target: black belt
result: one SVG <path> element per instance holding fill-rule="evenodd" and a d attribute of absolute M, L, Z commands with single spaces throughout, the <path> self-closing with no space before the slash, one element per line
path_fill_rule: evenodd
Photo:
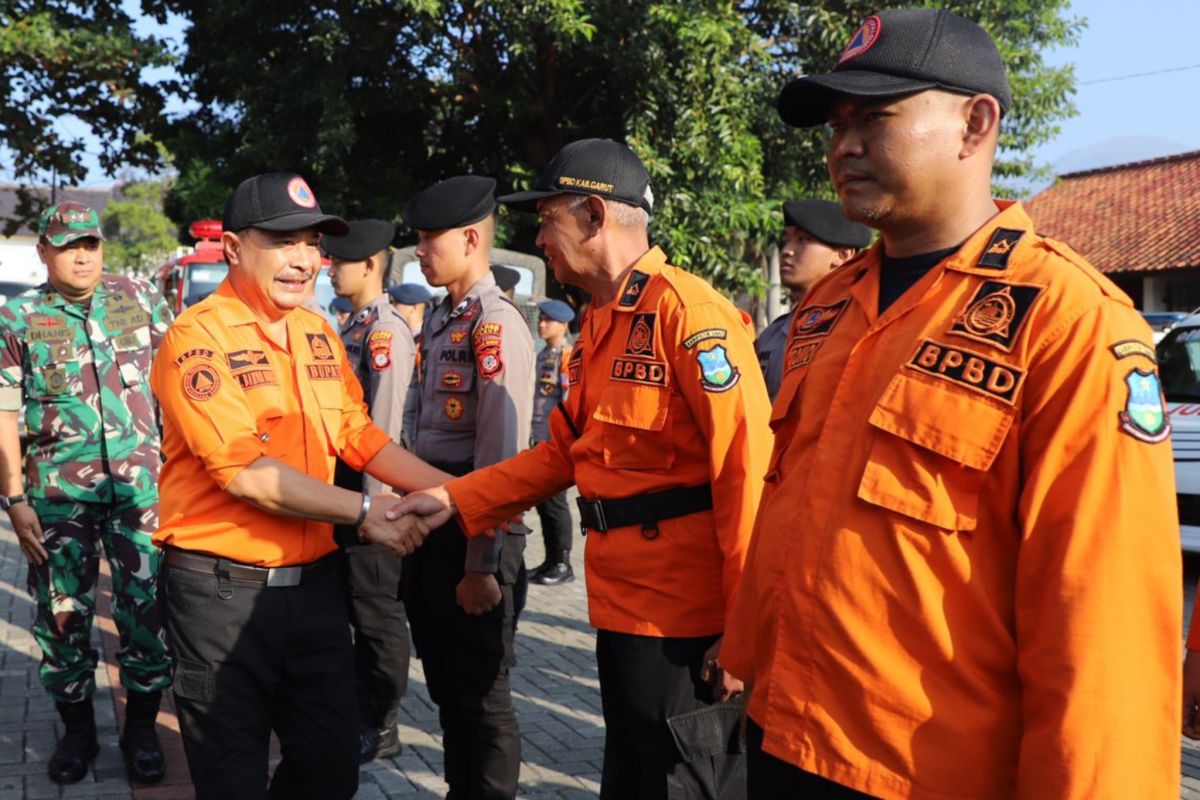
<path fill-rule="evenodd" d="M 168 546 L 165 550 L 165 562 L 167 566 L 207 575 L 226 580 L 235 580 L 263 584 L 271 588 L 296 586 L 324 575 L 333 567 L 333 559 L 329 557 L 307 564 L 282 567 L 259 567 L 187 551 Z"/>
<path fill-rule="evenodd" d="M 581 525 L 585 536 L 587 531 L 606 532 L 612 529 L 638 524 L 642 526 L 644 532 L 656 530 L 659 522 L 713 509 L 712 487 L 710 483 L 700 486 L 675 488 L 631 497 L 616 499 L 598 499 L 577 498 Z"/>

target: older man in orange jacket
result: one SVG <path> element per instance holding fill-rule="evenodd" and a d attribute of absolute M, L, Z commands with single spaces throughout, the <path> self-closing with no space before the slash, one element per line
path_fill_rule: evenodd
<path fill-rule="evenodd" d="M 862 24 L 831 75 L 801 78 L 784 89 L 778 109 L 786 122 L 799 126 L 829 123 L 829 170 L 847 216 L 879 228 L 883 242 L 816 285 L 794 316 L 781 388 L 772 412 L 775 446 L 747 568 L 721 650 L 722 665 L 754 686 L 749 702 L 748 763 L 750 798 L 779 797 L 1080 800 L 1178 798 L 1180 563 L 1170 444 L 1149 330 L 1123 293 L 1065 245 L 1039 235 L 1020 205 L 991 200 L 990 179 L 1000 120 L 1012 103 L 1000 56 L 982 28 L 942 10 L 883 11 Z"/>
<path fill-rule="evenodd" d="M 740 684 L 705 662 L 725 628 L 726 614 L 739 582 L 769 452 L 768 401 L 746 317 L 702 280 L 668 264 L 664 252 L 649 245 L 645 228 L 653 200 L 645 168 L 629 148 L 608 140 L 589 139 L 570 144 L 556 156 L 534 190 L 500 199 L 520 209 L 537 209 L 542 221 L 538 239 L 558 280 L 583 287 L 593 298 L 568 365 L 569 398 L 550 419 L 550 440 L 501 463 L 450 482 L 443 491 L 412 496 L 406 506 L 437 515 L 455 503 L 464 528 L 473 536 L 575 483 L 579 487 L 581 519 L 588 534 L 585 560 L 591 622 L 598 630 L 597 653 L 606 735 L 602 798 L 742 797 L 745 789 L 737 734 L 738 706 L 716 703 L 740 692 Z"/>

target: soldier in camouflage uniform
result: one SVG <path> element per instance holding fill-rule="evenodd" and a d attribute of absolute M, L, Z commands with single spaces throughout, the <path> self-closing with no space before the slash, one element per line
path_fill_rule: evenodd
<path fill-rule="evenodd" d="M 157 482 L 160 453 L 156 406 L 147 379 L 154 351 L 169 323 L 169 312 L 160 295 L 142 280 L 102 274 L 103 253 L 98 214 L 88 207 L 66 201 L 48 209 L 40 216 L 38 254 L 48 269 L 49 281 L 0 307 L 0 477 L 5 495 L 0 504 L 7 510 L 29 565 L 29 589 L 38 606 L 32 631 L 42 650 L 41 682 L 56 704 L 66 729 L 47 767 L 50 778 L 60 784 L 82 780 L 98 749 L 92 705 L 98 654 L 90 645 L 99 545 L 103 545 L 113 577 L 113 615 L 121 637 L 117 659 L 129 699 L 121 747 L 132 779 L 150 783 L 160 781 L 166 768 L 154 727 L 162 690 L 170 684 L 170 668 L 156 595 L 161 553 L 150 541 L 157 524 Z M 16 420 L 23 404 L 30 440 L 22 471 Z"/>

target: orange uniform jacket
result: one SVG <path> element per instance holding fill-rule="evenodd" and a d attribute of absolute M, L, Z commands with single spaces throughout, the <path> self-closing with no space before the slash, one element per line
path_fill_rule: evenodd
<path fill-rule="evenodd" d="M 665 254 L 655 247 L 639 260 L 613 303 L 588 311 L 568 365 L 569 394 L 564 408 L 581 434 L 577 439 L 560 411 L 551 415 L 550 440 L 503 462 L 447 484 L 468 530 L 475 535 L 575 483 L 584 497 L 615 499 L 680 487 L 712 484 L 714 510 L 659 522 L 657 538 L 645 537 L 639 525 L 588 534 L 586 556 L 590 619 L 595 628 L 649 636 L 688 637 L 719 633 L 739 581 L 769 454 L 768 401 L 753 349 L 753 336 L 740 312 L 698 277 L 666 264 Z"/>
<path fill-rule="evenodd" d="M 391 439 L 368 419 L 361 389 L 338 338 L 322 316 L 303 307 L 286 315 L 289 350 L 278 347 L 262 332 L 250 310 L 226 281 L 208 298 L 184 312 L 167 332 L 153 364 L 151 381 L 162 411 L 164 464 L 160 481 L 160 527 L 153 538 L 156 543 L 267 567 L 309 563 L 335 550 L 330 523 L 278 516 L 226 494 L 225 488 L 244 467 L 266 455 L 320 480 L 331 483 L 336 455 L 359 471 Z"/>
<path fill-rule="evenodd" d="M 1180 556 L 1171 453 L 1149 330 L 1121 292 L 1066 246 L 1038 235 L 1020 205 L 1001 203 L 1001 212 L 878 316 L 879 245 L 819 283 L 793 318 L 781 390 L 772 411 L 775 446 L 747 568 L 722 647 L 723 666 L 754 684 L 748 713 L 765 731 L 765 752 L 879 798 L 1177 799 L 1179 791 Z"/>

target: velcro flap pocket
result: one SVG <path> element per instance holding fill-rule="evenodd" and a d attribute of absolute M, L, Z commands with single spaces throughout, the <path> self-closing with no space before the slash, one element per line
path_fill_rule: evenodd
<path fill-rule="evenodd" d="M 605 389 L 593 415 L 597 421 L 650 431 L 660 431 L 664 428 L 669 410 L 669 390 L 665 388 L 636 385 L 611 385 Z"/>
<path fill-rule="evenodd" d="M 725 754 L 742 752 L 743 748 L 740 737 L 741 702 L 714 705 L 666 718 L 667 723 L 681 758 L 686 762 L 692 762 Z"/>
<path fill-rule="evenodd" d="M 601 434 L 605 463 L 607 467 L 634 469 L 661 469 L 669 467 L 673 463 L 675 450 L 668 421 L 670 405 L 670 389 L 659 387 L 619 384 L 606 387 L 592 417 L 603 424 Z"/>
<path fill-rule="evenodd" d="M 892 378 L 868 420 L 877 430 L 857 496 L 868 502 L 946 530 L 972 530 L 976 527 L 979 493 L 1012 425 L 1015 408 L 980 397 L 976 393 L 943 386 L 916 375 L 901 373 Z"/>

